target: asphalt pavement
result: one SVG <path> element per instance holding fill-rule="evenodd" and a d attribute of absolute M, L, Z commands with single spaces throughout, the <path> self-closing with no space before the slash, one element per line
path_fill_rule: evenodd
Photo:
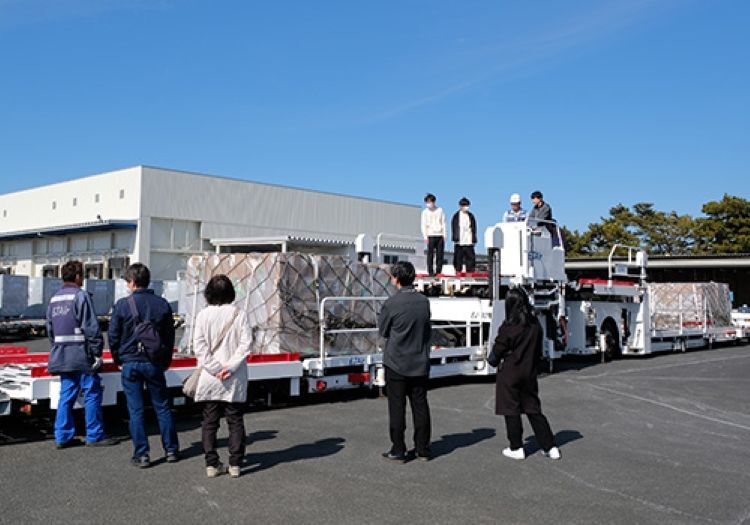
<path fill-rule="evenodd" d="M 160 462 L 143 471 L 130 466 L 131 445 L 128 440 L 115 447 L 56 450 L 44 422 L 12 419 L 0 421 L 0 523 L 281 523 L 682 523 L 750 523 L 750 347 L 745 346 L 624 360 L 605 365 L 584 361 L 567 362 L 561 371 L 540 379 L 542 405 L 556 434 L 564 458 L 558 462 L 542 457 L 532 437 L 526 440 L 527 460 L 509 461 L 499 453 L 506 443 L 503 421 L 494 415 L 494 383 L 474 380 L 439 382 L 429 393 L 433 422 L 433 461 L 399 465 L 386 462 L 379 455 L 388 448 L 386 399 L 357 395 L 325 397 L 314 403 L 251 411 L 245 417 L 248 439 L 248 458 L 239 479 L 206 477 L 200 443 L 200 417 L 196 414 L 177 414 L 184 459 L 175 465 Z M 163 455 L 152 417 L 151 433 L 152 459 Z M 127 436 L 127 424 L 110 415 L 109 425 L 114 434 Z M 226 426 L 222 426 L 220 437 L 225 448 Z"/>

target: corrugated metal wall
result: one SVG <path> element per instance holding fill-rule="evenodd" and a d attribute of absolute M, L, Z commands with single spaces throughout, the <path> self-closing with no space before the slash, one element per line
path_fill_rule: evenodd
<path fill-rule="evenodd" d="M 354 236 L 359 233 L 375 234 L 382 232 L 419 236 L 420 210 L 418 206 L 405 205 L 299 189 L 144 167 L 142 185 L 142 212 L 143 216 L 197 220 L 203 223 L 203 237 L 252 236 L 265 236 L 292 233 L 304 233 Z"/>

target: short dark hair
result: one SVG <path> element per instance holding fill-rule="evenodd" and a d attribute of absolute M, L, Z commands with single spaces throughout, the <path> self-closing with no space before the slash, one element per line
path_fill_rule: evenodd
<path fill-rule="evenodd" d="M 209 305 L 217 305 L 230 304 L 234 302 L 236 296 L 234 287 L 230 279 L 226 275 L 220 274 L 212 277 L 207 284 L 204 293 L 204 297 Z"/>
<path fill-rule="evenodd" d="M 462 198 L 461 198 L 459 202 L 459 206 L 468 206 L 471 204 L 468 198 L 464 197 Z"/>
<path fill-rule="evenodd" d="M 436 196 L 433 194 L 429 193 L 428 192 L 424 198 L 424 202 L 436 202 Z"/>
<path fill-rule="evenodd" d="M 127 282 L 132 282 L 139 288 L 147 288 L 149 285 L 151 280 L 150 271 L 147 266 L 141 263 L 133 263 L 126 269 L 124 277 Z"/>
<path fill-rule="evenodd" d="M 541 191 L 534 191 L 531 195 L 531 199 L 537 198 L 539 199 L 543 199 L 543 195 Z"/>
<path fill-rule="evenodd" d="M 415 280 L 416 272 L 412 263 L 408 261 L 399 261 L 394 264 L 390 268 L 392 276 L 394 277 L 401 286 L 411 286 Z"/>
<path fill-rule="evenodd" d="M 83 266 L 82 262 L 75 260 L 69 261 L 64 264 L 61 269 L 61 275 L 64 282 L 74 282 L 78 275 L 83 276 L 84 274 Z"/>

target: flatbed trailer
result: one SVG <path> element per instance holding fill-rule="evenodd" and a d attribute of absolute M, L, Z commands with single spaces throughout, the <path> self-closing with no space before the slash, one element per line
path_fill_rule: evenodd
<path fill-rule="evenodd" d="M 700 287 L 719 290 L 725 286 L 718 283 L 650 283 L 646 281 L 648 256 L 641 248 L 618 245 L 614 245 L 608 259 L 608 279 L 595 279 L 583 278 L 568 284 L 566 305 L 567 331 L 566 355 L 600 355 L 605 360 L 628 356 L 642 356 L 658 352 L 683 351 L 700 348 L 710 348 L 716 343 L 733 343 L 741 339 L 741 334 L 731 322 L 728 288 L 724 297 L 714 300 L 726 311 L 724 316 L 715 315 L 706 297 L 701 297 Z M 660 304 L 659 288 L 670 287 L 693 286 L 692 295 L 698 296 L 700 307 L 691 309 L 682 304 L 682 297 L 678 292 L 676 304 Z M 627 251 L 626 255 L 616 260 L 617 252 Z M 668 318 L 668 323 L 659 322 L 659 318 Z M 721 323 L 714 319 L 725 319 Z"/>

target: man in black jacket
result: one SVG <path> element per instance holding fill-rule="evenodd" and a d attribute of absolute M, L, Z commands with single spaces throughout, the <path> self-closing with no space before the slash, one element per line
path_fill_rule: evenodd
<path fill-rule="evenodd" d="M 169 364 L 152 362 L 136 332 L 136 313 L 139 322 L 149 322 L 157 331 L 163 351 L 169 355 L 174 347 L 175 337 L 173 314 L 168 302 L 164 299 L 155 295 L 148 287 L 150 282 L 150 271 L 144 264 L 134 263 L 127 268 L 125 278 L 133 296 L 120 299 L 113 308 L 108 334 L 113 361 L 122 367 L 121 380 L 130 417 L 129 427 L 134 447 L 132 465 L 146 469 L 150 464 L 148 435 L 145 430 L 144 411 L 144 385 L 148 388 L 151 400 L 159 425 L 167 462 L 176 462 L 178 458 L 178 438 L 170 408 L 169 394 L 164 373 Z"/>
<path fill-rule="evenodd" d="M 465 196 L 459 202 L 460 209 L 452 216 L 452 239 L 454 243 L 454 268 L 457 273 L 463 272 L 464 263 L 468 273 L 474 272 L 475 268 L 475 253 L 474 246 L 477 242 L 477 229 L 475 217 L 469 210 L 470 202 Z"/>
<path fill-rule="evenodd" d="M 393 283 L 399 291 L 384 303 L 378 321 L 380 335 L 387 339 L 383 360 L 385 368 L 389 415 L 391 450 L 382 454 L 385 459 L 401 463 L 408 460 L 404 436 L 406 424 L 405 418 L 406 398 L 408 396 L 413 416 L 415 449 L 416 457 L 425 461 L 430 459 L 430 441 L 431 425 L 427 394 L 430 365 L 429 361 L 431 329 L 429 300 L 413 288 L 415 269 L 409 261 L 399 261 L 391 267 Z"/>

